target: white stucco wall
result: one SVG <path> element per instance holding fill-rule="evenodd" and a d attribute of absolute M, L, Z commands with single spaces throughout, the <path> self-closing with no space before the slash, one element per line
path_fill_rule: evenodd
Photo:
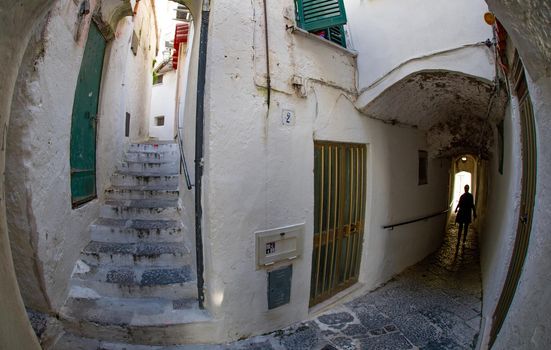
<path fill-rule="evenodd" d="M 429 185 L 418 186 L 418 151 L 426 148 L 426 136 L 422 131 L 384 124 L 361 115 L 354 107 L 352 92 L 355 88 L 355 59 L 351 54 L 315 39 L 285 31 L 285 25 L 293 21 L 294 1 L 271 2 L 269 8 L 271 81 L 273 90 L 269 113 L 266 106 L 265 52 L 261 1 L 238 4 L 229 0 L 219 0 L 212 9 L 209 39 L 206 97 L 204 219 L 203 231 L 205 247 L 207 305 L 220 324 L 219 334 L 212 335 L 211 341 L 231 339 L 272 330 L 307 317 L 308 311 L 313 233 L 314 181 L 314 140 L 322 140 L 363 143 L 368 145 L 366 225 L 360 281 L 368 288 L 373 288 L 424 257 L 438 246 L 446 217 L 404 227 L 390 232 L 382 229 L 382 225 L 433 213 L 446 208 L 449 163 L 437 161 L 430 162 Z M 304 249 L 300 258 L 294 261 L 290 304 L 267 311 L 267 275 L 265 270 L 255 270 L 255 231 L 278 227 L 305 222 Z M 296 114 L 296 126 L 282 126 L 281 119 L 282 109 L 292 109 Z M 303 98 L 297 95 L 291 83 L 293 75 L 302 78 L 307 96 Z"/>
<path fill-rule="evenodd" d="M 545 25 L 538 24 L 538 19 L 544 18 L 547 2 L 535 1 L 508 0 L 499 2 L 498 6 L 491 8 L 507 19 L 505 23 L 508 29 L 515 29 L 515 38 L 522 44 L 521 55 L 525 58 L 528 69 L 535 79 L 531 88 L 532 97 L 535 101 L 538 133 L 538 157 L 539 162 L 537 211 L 534 223 L 535 243 L 530 248 L 529 259 L 521 285 L 518 300 L 514 301 L 514 310 L 505 325 L 506 329 L 497 341 L 496 348 L 512 348 L 521 341 L 521 347 L 545 348 L 545 343 L 539 342 L 547 328 L 549 298 L 547 294 L 548 279 L 545 273 L 550 271 L 548 230 L 550 214 L 549 191 L 550 157 L 551 151 L 544 141 L 550 138 L 551 125 L 546 117 L 550 111 L 549 104 L 551 93 L 548 71 L 549 73 L 549 52 L 542 54 L 549 40 L 545 40 Z M 21 0 L 21 6 L 14 6 L 10 3 L 0 3 L 0 21 L 2 28 L 0 39 L 0 55 L 3 63 L 0 67 L 0 73 L 4 80 L 0 87 L 0 121 L 7 128 L 13 88 L 28 37 L 32 26 L 53 1 Z M 3 311 L 0 315 L 0 344 L 2 348 L 13 349 L 17 348 L 26 349 L 38 348 L 27 322 L 13 273 L 11 255 L 4 218 L 2 216 L 0 239 L 0 268 L 3 278 L 0 288 L 0 304 Z M 523 17 L 528 3 L 533 10 L 533 5 L 542 6 L 540 11 L 534 16 Z M 523 25 L 526 18 L 535 19 L 532 26 Z M 5 212 L 5 201 L 0 201 L 0 216 Z M 5 152 L 0 152 L 0 168 L 3 168 Z M 524 36 L 517 33 L 525 34 L 529 33 L 535 36 Z M 3 189 L 0 194 L 3 198 L 5 192 Z M 0 180 L 0 186 L 4 187 L 4 182 Z M 489 0 L 496 5 L 498 1 Z"/>
<path fill-rule="evenodd" d="M 551 327 L 551 322 L 548 317 L 550 310 L 551 291 L 549 287 L 551 262 L 549 258 L 551 254 L 551 241 L 548 234 L 551 217 L 551 207 L 548 196 L 550 192 L 549 185 L 550 158 L 551 150 L 545 140 L 549 139 L 551 127 L 548 116 L 551 111 L 549 100 L 551 93 L 551 77 L 541 77 L 534 81 L 529 77 L 529 88 L 534 110 L 536 125 L 536 139 L 538 154 L 537 162 L 536 195 L 531 234 L 526 258 L 517 289 L 507 316 L 493 348 L 497 349 L 520 348 L 545 349 L 551 345 L 551 338 L 548 331 Z M 518 222 L 518 207 L 507 221 L 512 221 L 510 229 L 500 233 L 506 237 L 499 239 L 512 245 Z M 492 256 L 492 265 L 499 266 L 508 265 L 512 248 L 507 251 L 501 251 Z M 505 279 L 503 274 L 502 280 L 489 278 L 488 284 L 492 289 L 501 288 Z M 489 319 L 493 313 L 492 305 L 496 300 L 489 299 Z M 508 230 L 512 230 L 513 237 L 507 237 Z"/>
<path fill-rule="evenodd" d="M 71 122 L 74 94 L 90 23 L 91 14 L 84 19 L 82 33 L 78 42 L 73 41 L 74 17 L 78 9 L 72 0 L 62 0 L 57 2 L 46 21 L 38 27 L 25 55 L 16 87 L 11 112 L 11 125 L 7 135 L 9 154 L 6 173 L 9 209 L 8 220 L 12 243 L 16 252 L 15 262 L 20 282 L 27 287 L 21 291 L 28 307 L 50 312 L 59 308 L 65 299 L 69 277 L 80 251 L 89 240 L 88 226 L 98 215 L 99 203 L 96 199 L 77 209 L 71 209 L 70 172 L 70 154 Z M 150 76 L 142 67 L 134 71 L 126 68 L 132 21 L 122 20 L 115 34 L 115 39 L 107 44 L 99 103 L 97 149 L 97 193 L 101 197 L 123 152 L 124 138 L 124 81 L 125 74 Z M 135 106 L 143 101 L 132 94 L 126 94 L 127 99 Z M 91 9 L 95 8 L 97 2 L 91 2 Z"/>
<path fill-rule="evenodd" d="M 487 10 L 487 5 L 481 0 L 458 1 L 450 0 L 415 0 L 411 1 L 397 0 L 373 1 L 345 0 L 349 32 L 354 50 L 358 51 L 358 90 L 360 94 L 356 105 L 364 107 L 385 89 L 411 73 L 427 69 L 455 71 L 493 81 L 494 70 L 490 53 L 485 46 L 463 46 L 479 43 L 492 38 L 492 29 L 483 21 L 483 15 Z"/>
<path fill-rule="evenodd" d="M 25 199 L 26 209 L 23 216 L 16 212 L 12 219 L 8 216 L 11 236 L 15 239 L 22 237 L 35 241 L 33 249 L 40 278 L 40 287 L 45 295 L 33 294 L 33 289 L 23 291 L 23 296 L 29 298 L 29 304 L 34 305 L 36 298 L 46 298 L 53 309 L 60 306 L 65 297 L 68 279 L 77 256 L 87 240 L 87 226 L 97 216 L 98 206 L 97 200 L 76 210 L 71 209 L 69 152 L 71 120 L 74 94 L 87 35 L 90 15 L 85 23 L 83 33 L 78 43 L 73 38 L 74 17 L 64 13 L 77 13 L 77 6 L 71 1 L 58 1 L 43 28 L 37 28 L 36 36 L 27 51 L 18 81 L 11 112 L 12 122 L 8 135 L 9 158 L 7 164 L 7 189 L 13 195 L 9 198 L 10 207 L 21 208 Z M 20 226 L 22 220 L 28 221 L 29 226 Z M 20 271 L 20 275 L 23 279 L 28 270 Z"/>
<path fill-rule="evenodd" d="M 549 286 L 551 279 L 551 240 L 549 236 L 549 229 L 551 221 L 551 148 L 548 141 L 551 137 L 551 122 L 549 118 L 551 111 L 551 75 L 529 79 L 530 96 L 533 102 L 536 125 L 536 142 L 538 153 L 537 163 L 536 192 L 535 206 L 533 215 L 532 230 L 525 263 L 519 283 L 508 314 L 494 347 L 496 349 L 520 348 L 547 349 L 551 344 L 551 320 L 548 316 L 551 311 L 551 290 Z"/>
<path fill-rule="evenodd" d="M 133 24 L 133 29 L 139 39 L 139 45 L 135 57 L 129 48 L 126 65 L 127 74 L 125 76 L 124 84 L 126 92 L 126 112 L 130 113 L 130 139 L 133 141 L 138 141 L 146 139 L 148 135 L 151 100 L 152 74 L 152 69 L 153 60 L 157 53 L 157 38 L 153 5 L 154 0 L 145 0 L 139 2 L 136 15 L 131 20 Z"/>
<path fill-rule="evenodd" d="M 174 70 L 169 70 L 164 73 L 161 70 L 160 74 L 163 74 L 163 82 L 159 84 L 153 85 L 152 89 L 151 106 L 151 110 L 149 122 L 149 136 L 156 138 L 159 140 L 174 140 L 175 114 L 176 94 L 177 72 Z M 156 126 L 154 118 L 158 116 L 164 116 L 164 126 Z"/>
<path fill-rule="evenodd" d="M 3 311 L 0 315 L 0 347 L 8 349 L 40 349 L 40 346 L 27 318 L 15 272 L 6 219 L 6 193 L 4 175 L 6 160 L 5 146 L 7 142 L 5 136 L 2 140 L 3 150 L 0 155 L 0 272 L 4 279 L 0 285 L 0 307 Z M 33 28 L 44 19 L 44 12 L 52 5 L 52 1 L 44 1 L 30 0 L 22 2 L 19 7 L 7 2 L 0 3 L 0 24 L 2 31 L 0 37 L 0 58 L 3 63 L 0 67 L 0 75 L 4 78 L 0 85 L 0 120 L 3 135 L 7 134 L 12 97 L 20 65 Z"/>
<path fill-rule="evenodd" d="M 188 54 L 186 55 L 185 70 L 179 70 L 178 73 L 181 74 L 179 94 L 176 99 L 179 101 L 179 123 L 183 129 L 183 138 L 182 143 L 190 177 L 191 184 L 195 184 L 195 139 L 196 116 L 197 82 L 199 51 L 201 12 L 197 12 L 191 24 L 192 28 L 188 43 Z M 195 244 L 195 189 L 188 190 L 183 176 L 180 176 L 180 197 L 183 215 L 182 220 L 185 224 L 184 231 L 186 239 Z M 179 57 L 179 65 L 183 57 Z M 193 253 L 195 257 L 195 251 Z"/>
<path fill-rule="evenodd" d="M 488 172 L 489 180 L 488 198 L 484 223 L 479 237 L 481 253 L 481 270 L 483 286 L 483 302 L 484 332 L 488 337 L 491 324 L 491 319 L 502 290 L 511 257 L 518 220 L 520 193 L 520 182 L 522 165 L 520 151 L 520 127 L 518 103 L 515 97 L 507 109 L 504 120 L 504 152 L 503 175 L 498 172 L 498 155 L 497 146 Z"/>

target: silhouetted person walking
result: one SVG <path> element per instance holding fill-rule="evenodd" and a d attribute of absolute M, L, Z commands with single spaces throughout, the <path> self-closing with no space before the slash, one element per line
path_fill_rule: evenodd
<path fill-rule="evenodd" d="M 458 236 L 458 240 L 457 244 L 458 246 L 463 233 L 463 244 L 465 244 L 466 239 L 468 231 L 468 227 L 471 222 L 471 210 L 475 219 L 476 219 L 476 210 L 473 195 L 469 191 L 469 185 L 464 185 L 465 193 L 460 197 L 459 202 L 455 210 L 457 214 L 456 221 L 459 225 Z"/>

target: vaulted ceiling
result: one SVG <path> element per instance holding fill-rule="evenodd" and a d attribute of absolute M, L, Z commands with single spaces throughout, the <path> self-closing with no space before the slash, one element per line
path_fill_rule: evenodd
<path fill-rule="evenodd" d="M 498 118 L 502 115 L 505 94 L 503 89 L 496 88 L 493 83 L 457 72 L 443 71 L 421 71 L 409 75 L 387 89 L 364 108 L 363 112 L 371 117 L 390 123 L 404 124 L 427 131 L 429 148 L 432 157 L 444 157 L 470 153 L 486 158 L 490 154 L 493 137 L 493 126 Z"/>

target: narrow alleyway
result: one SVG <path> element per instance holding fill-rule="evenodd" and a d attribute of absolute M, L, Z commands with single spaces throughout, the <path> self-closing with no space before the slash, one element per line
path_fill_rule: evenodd
<path fill-rule="evenodd" d="M 440 249 L 418 264 L 408 269 L 378 289 L 343 305 L 336 307 L 314 319 L 263 336 L 259 336 L 225 345 L 193 345 L 166 347 L 145 347 L 84 341 L 83 349 L 126 350 L 199 350 L 208 349 L 221 350 L 225 349 L 238 350 L 278 350 L 282 349 L 305 350 L 332 350 L 337 349 L 346 350 L 367 349 L 372 350 L 427 349 L 473 349 L 476 345 L 480 328 L 481 302 L 481 283 L 478 247 L 476 233 L 471 227 L 465 246 L 460 245 L 456 251 L 457 235 L 457 226 L 450 225 L 446 236 Z"/>
<path fill-rule="evenodd" d="M 450 225 L 446 236 L 440 249 L 420 263 L 410 268 L 380 288 L 330 311 L 310 321 L 264 336 L 254 338 L 220 347 L 220 349 L 340 349 L 344 350 L 367 349 L 387 349 L 391 350 L 406 349 L 470 349 L 476 346 L 480 326 L 481 304 L 481 284 L 479 254 L 476 232 L 471 228 L 465 246 L 460 245 L 457 251 L 457 226 Z"/>

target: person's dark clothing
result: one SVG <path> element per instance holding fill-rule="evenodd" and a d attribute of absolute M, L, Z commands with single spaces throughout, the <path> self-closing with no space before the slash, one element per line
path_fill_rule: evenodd
<path fill-rule="evenodd" d="M 456 223 L 462 223 L 469 224 L 472 220 L 471 216 L 471 212 L 474 212 L 475 208 L 473 194 L 466 192 L 460 197 L 458 207 L 459 209 L 456 218 Z"/>

